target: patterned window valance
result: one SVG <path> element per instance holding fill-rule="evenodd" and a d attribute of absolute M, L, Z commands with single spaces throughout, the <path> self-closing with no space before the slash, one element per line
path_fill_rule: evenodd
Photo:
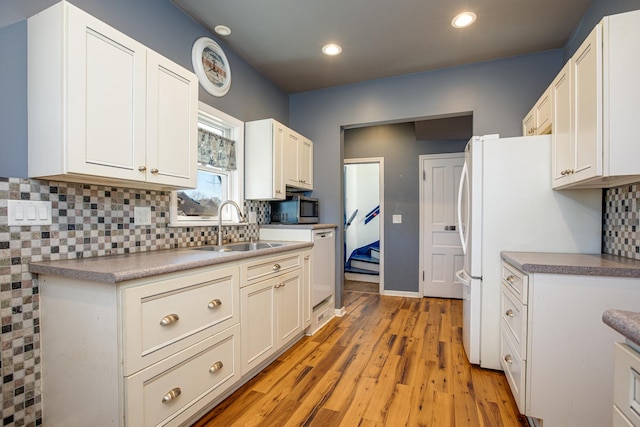
<path fill-rule="evenodd" d="M 226 138 L 203 129 L 199 127 L 198 132 L 198 162 L 202 164 L 208 165 L 226 170 L 236 170 L 236 141 Z"/>

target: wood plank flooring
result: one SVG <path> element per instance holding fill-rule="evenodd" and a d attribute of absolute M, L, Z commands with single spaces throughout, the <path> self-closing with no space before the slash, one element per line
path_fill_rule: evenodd
<path fill-rule="evenodd" d="M 415 299 L 383 296 L 369 293 L 345 291 L 346 316 L 335 319 L 313 337 L 305 337 L 263 371 L 198 421 L 195 427 L 230 426 L 424 426 L 432 427 L 463 426 L 497 427 L 528 426 L 526 419 L 519 414 L 503 373 L 479 368 L 468 364 L 462 344 L 462 301 L 431 298 Z"/>

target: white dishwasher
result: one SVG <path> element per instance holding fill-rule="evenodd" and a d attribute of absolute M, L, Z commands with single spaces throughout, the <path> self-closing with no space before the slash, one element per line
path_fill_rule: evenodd
<path fill-rule="evenodd" d="M 312 236 L 312 240 L 314 244 L 312 251 L 314 264 L 313 269 L 312 292 L 312 306 L 315 307 L 334 294 L 335 284 L 335 229 L 320 229 L 318 230 L 313 230 Z"/>

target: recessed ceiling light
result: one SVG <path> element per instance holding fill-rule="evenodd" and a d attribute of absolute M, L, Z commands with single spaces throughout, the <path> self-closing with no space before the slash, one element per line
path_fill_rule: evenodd
<path fill-rule="evenodd" d="M 222 36 L 227 36 L 231 34 L 231 32 L 230 28 L 224 25 L 217 25 L 216 27 L 215 25 L 214 31 L 218 34 Z"/>
<path fill-rule="evenodd" d="M 339 45 L 335 44 L 328 44 L 324 46 L 323 45 L 322 52 L 326 55 L 332 56 L 340 54 L 342 52 L 342 48 Z"/>
<path fill-rule="evenodd" d="M 464 28 L 469 26 L 475 22 L 477 18 L 476 14 L 472 12 L 463 12 L 454 17 L 451 24 L 454 28 Z"/>

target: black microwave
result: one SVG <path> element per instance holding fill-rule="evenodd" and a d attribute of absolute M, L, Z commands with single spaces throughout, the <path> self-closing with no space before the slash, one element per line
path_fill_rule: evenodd
<path fill-rule="evenodd" d="M 310 197 L 302 195 L 288 193 L 286 200 L 280 201 L 271 201 L 271 223 L 296 224 L 314 224 L 318 223 L 319 213 L 319 203 L 317 198 Z"/>

